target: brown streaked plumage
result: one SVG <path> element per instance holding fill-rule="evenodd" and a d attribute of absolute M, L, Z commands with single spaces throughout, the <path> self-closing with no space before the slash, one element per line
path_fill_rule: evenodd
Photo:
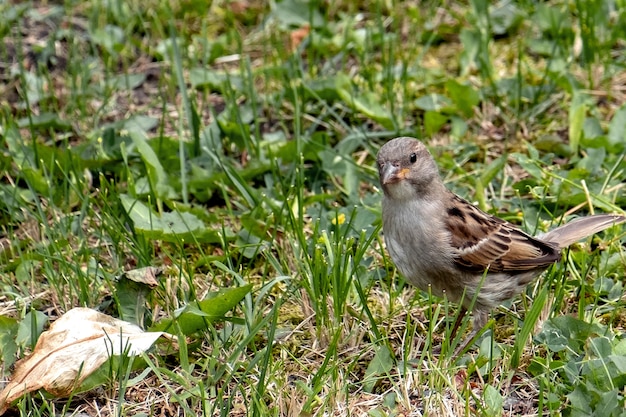
<path fill-rule="evenodd" d="M 391 140 L 381 147 L 377 157 L 380 180 L 384 194 L 382 205 L 384 235 L 387 248 L 395 264 L 410 283 L 421 289 L 463 304 L 463 307 L 473 311 L 473 331 L 459 349 L 463 349 L 485 325 L 491 309 L 523 291 L 524 287 L 552 264 L 560 260 L 562 249 L 583 238 L 626 221 L 626 216 L 607 214 L 580 218 L 540 235 L 533 237 L 510 223 L 483 212 L 445 188 L 434 160 L 424 145 L 414 138 L 402 137 Z"/>

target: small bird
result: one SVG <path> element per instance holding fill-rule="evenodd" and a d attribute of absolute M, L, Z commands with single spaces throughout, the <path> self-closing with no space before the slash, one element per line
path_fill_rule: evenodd
<path fill-rule="evenodd" d="M 473 330 L 456 352 L 463 351 L 487 322 L 489 313 L 494 307 L 522 292 L 531 281 L 552 264 L 560 260 L 562 249 L 583 238 L 626 221 L 626 216 L 607 214 L 583 217 L 534 237 L 508 222 L 484 212 L 448 190 L 441 179 L 436 163 L 424 144 L 414 138 L 400 137 L 383 144 L 377 156 L 380 182 L 384 193 L 382 203 L 383 234 L 387 249 L 396 266 L 410 283 L 423 290 L 462 304 L 464 312 L 471 308 L 473 315 Z M 460 319 L 453 330 L 460 324 Z"/>

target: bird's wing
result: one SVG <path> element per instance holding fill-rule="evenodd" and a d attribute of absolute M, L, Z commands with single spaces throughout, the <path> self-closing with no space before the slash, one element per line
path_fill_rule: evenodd
<path fill-rule="evenodd" d="M 455 260 L 458 267 L 462 269 L 477 272 L 488 270 L 492 272 L 520 272 L 541 269 L 546 267 L 560 259 L 560 252 L 557 245 L 539 240 L 525 233 L 510 223 L 481 211 L 477 208 L 454 194 L 450 193 L 449 203 L 447 207 L 446 224 L 451 236 L 451 245 L 458 251 Z"/>

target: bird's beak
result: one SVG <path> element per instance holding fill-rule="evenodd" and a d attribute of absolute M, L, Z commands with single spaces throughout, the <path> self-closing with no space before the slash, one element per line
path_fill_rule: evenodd
<path fill-rule="evenodd" d="M 398 182 L 406 178 L 407 173 L 409 172 L 409 168 L 404 168 L 400 169 L 392 164 L 385 164 L 382 169 L 380 175 L 381 179 L 381 183 L 384 185 Z"/>

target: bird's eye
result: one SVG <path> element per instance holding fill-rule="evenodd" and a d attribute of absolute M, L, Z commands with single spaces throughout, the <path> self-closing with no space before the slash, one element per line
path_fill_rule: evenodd
<path fill-rule="evenodd" d="M 416 153 L 411 153 L 410 156 L 410 163 L 412 164 L 416 162 L 417 161 L 417 157 Z"/>

